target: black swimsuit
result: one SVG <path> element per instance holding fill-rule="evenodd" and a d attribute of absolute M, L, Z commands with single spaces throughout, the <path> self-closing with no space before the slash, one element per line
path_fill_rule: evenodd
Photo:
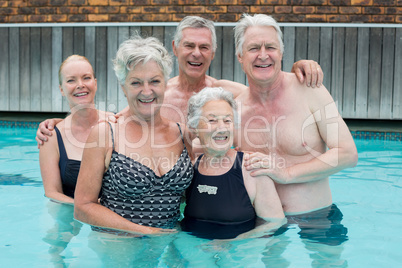
<path fill-rule="evenodd" d="M 182 223 L 183 230 L 191 232 L 198 236 L 206 238 L 232 238 L 255 227 L 256 214 L 244 184 L 242 170 L 242 165 L 243 153 L 238 151 L 234 164 L 228 172 L 222 175 L 214 176 L 204 175 L 198 172 L 198 166 L 200 162 L 201 156 L 196 161 L 193 181 L 186 192 L 186 205 L 184 213 L 185 218 Z"/>
<path fill-rule="evenodd" d="M 125 155 L 119 153 L 114 150 L 113 128 L 112 130 L 113 150 L 109 167 L 103 178 L 101 199 L 100 200 L 101 204 L 134 223 L 147 226 L 163 228 L 172 228 L 176 227 L 177 222 L 180 217 L 180 206 L 181 198 L 185 190 L 190 185 L 193 175 L 193 166 L 184 142 L 180 127 L 178 124 L 184 147 L 182 152 L 176 163 L 169 172 L 160 177 L 155 174 L 153 170 Z"/>
<path fill-rule="evenodd" d="M 60 132 L 55 125 L 55 130 L 57 135 L 58 145 L 60 157 L 59 162 L 60 174 L 62 182 L 63 193 L 68 196 L 74 198 L 74 193 L 76 185 L 80 167 L 81 161 L 76 160 L 72 160 L 68 158 L 62 137 Z"/>

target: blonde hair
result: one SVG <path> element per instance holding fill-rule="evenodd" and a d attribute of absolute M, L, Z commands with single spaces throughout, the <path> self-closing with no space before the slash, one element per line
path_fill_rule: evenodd
<path fill-rule="evenodd" d="M 92 73 L 95 79 L 95 73 L 93 69 L 92 65 L 88 59 L 84 56 L 79 55 L 75 54 L 68 57 L 64 60 L 60 66 L 58 74 L 59 80 L 59 85 L 62 85 L 62 70 L 65 65 L 69 62 L 74 61 L 85 61 L 90 65 L 92 69 Z"/>

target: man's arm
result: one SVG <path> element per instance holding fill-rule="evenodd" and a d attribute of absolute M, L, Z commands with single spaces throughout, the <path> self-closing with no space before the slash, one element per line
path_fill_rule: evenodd
<path fill-rule="evenodd" d="M 297 78 L 302 83 L 306 82 L 307 87 L 320 87 L 322 84 L 324 75 L 322 70 L 319 64 L 316 62 L 312 60 L 301 60 L 299 61 L 298 61 L 293 64 L 291 72 L 296 74 Z"/>

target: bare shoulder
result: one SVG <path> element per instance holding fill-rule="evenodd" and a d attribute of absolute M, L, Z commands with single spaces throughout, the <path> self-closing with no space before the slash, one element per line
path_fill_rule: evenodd
<path fill-rule="evenodd" d="M 221 79 L 223 80 L 216 80 L 216 81 L 213 86 L 216 87 L 221 87 L 226 90 L 231 92 L 234 96 L 235 98 L 245 91 L 248 88 L 245 85 L 237 82 Z"/>

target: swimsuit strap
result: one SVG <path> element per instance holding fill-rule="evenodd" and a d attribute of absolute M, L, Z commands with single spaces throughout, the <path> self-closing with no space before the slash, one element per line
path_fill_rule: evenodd
<path fill-rule="evenodd" d="M 108 122 L 109 126 L 110 126 L 111 132 L 112 143 L 113 151 L 115 149 L 114 142 L 114 136 L 113 129 L 110 122 Z"/>
<path fill-rule="evenodd" d="M 185 144 L 184 139 L 181 128 L 179 123 L 176 123 L 179 129 L 182 141 L 185 146 Z"/>
<path fill-rule="evenodd" d="M 201 159 L 203 156 L 203 154 L 201 154 L 197 159 L 195 163 L 194 164 L 194 168 L 198 169 L 199 164 Z"/>
<path fill-rule="evenodd" d="M 65 147 L 61 134 L 59 130 L 55 125 L 54 128 L 56 132 L 58 143 L 59 151 L 61 160 L 62 159 L 63 159 L 67 160 L 68 158 L 65 148 Z"/>

